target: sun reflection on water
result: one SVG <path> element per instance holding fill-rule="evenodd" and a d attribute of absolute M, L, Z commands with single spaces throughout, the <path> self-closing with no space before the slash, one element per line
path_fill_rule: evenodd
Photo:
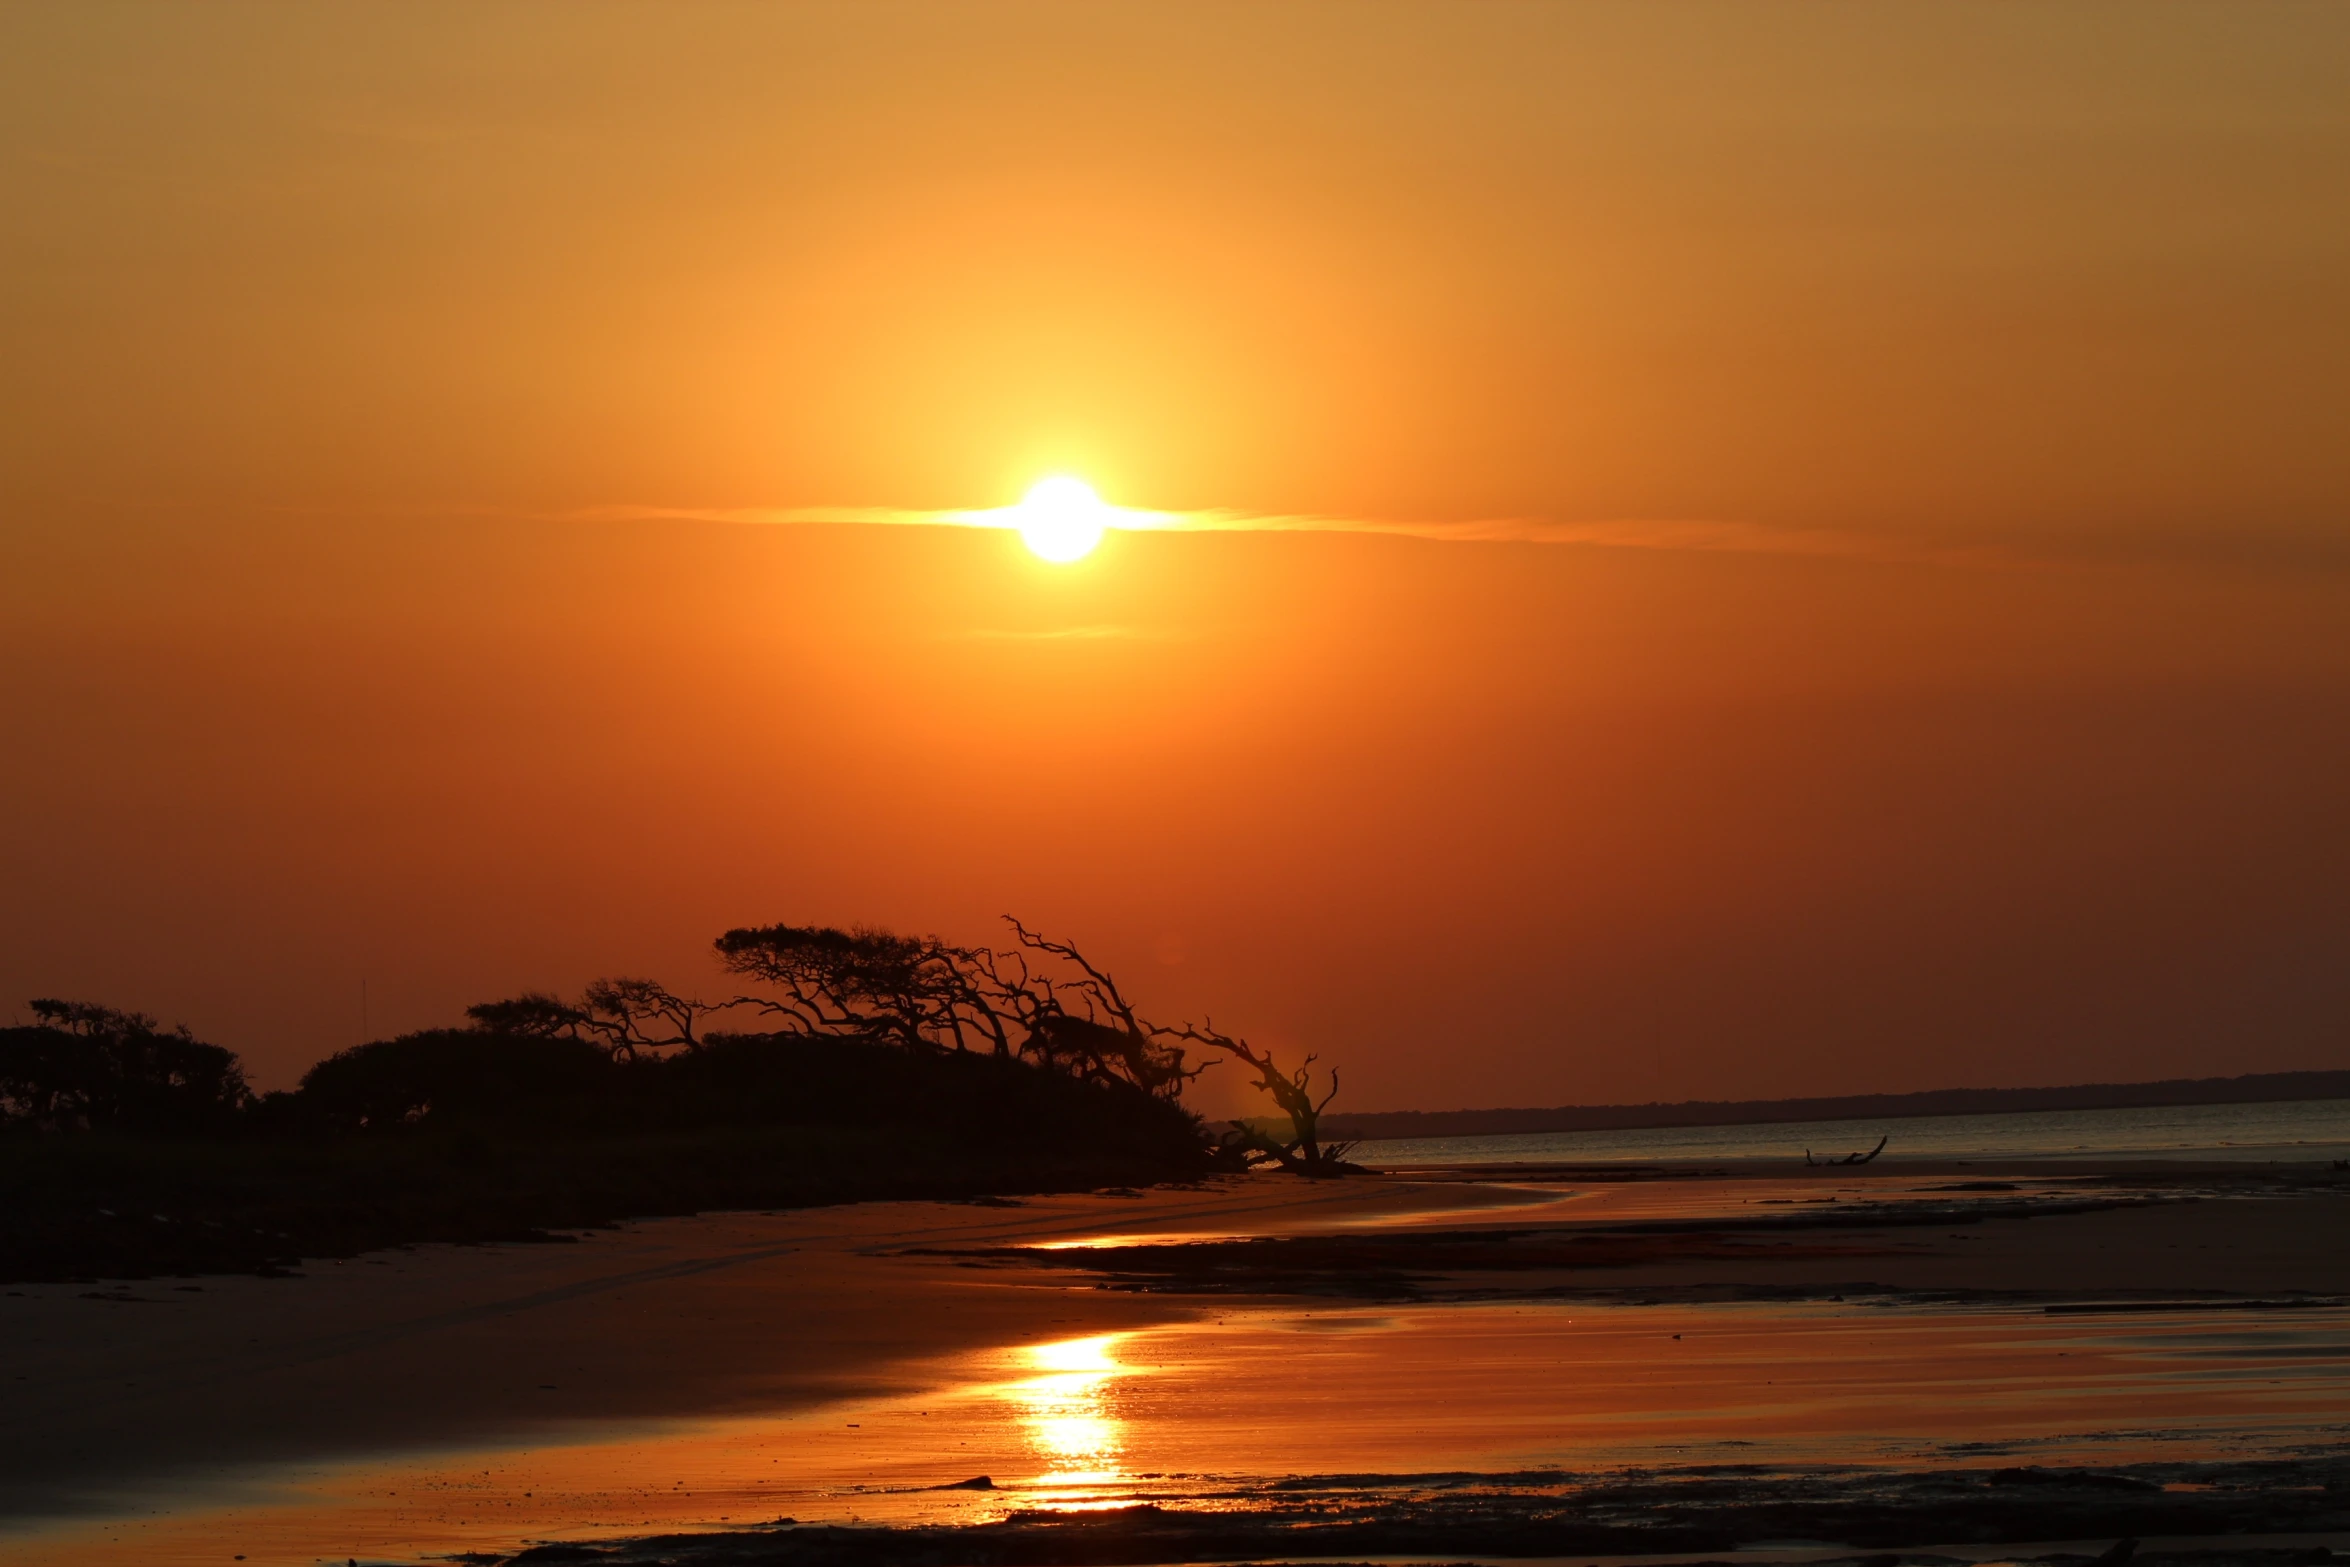
<path fill-rule="evenodd" d="M 1124 1481 L 1124 1423 L 1115 1409 L 1115 1383 L 1132 1372 L 1117 1361 L 1113 1353 L 1123 1334 L 1107 1334 L 1034 1346 L 1022 1353 L 1037 1374 L 1006 1385 L 1003 1391 L 1015 1408 L 1030 1449 L 1044 1469 L 1033 1481 L 1049 1493 L 1038 1499 L 1048 1505 L 1072 1508 L 1107 1504 L 1087 1494 L 1091 1489 Z"/>

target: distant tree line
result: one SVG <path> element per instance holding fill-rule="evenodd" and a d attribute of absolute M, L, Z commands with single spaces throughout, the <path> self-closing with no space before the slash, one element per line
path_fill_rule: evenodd
<path fill-rule="evenodd" d="M 0 1132 L 150 1136 L 382 1135 L 430 1125 L 580 1133 L 816 1119 L 945 1135 L 1139 1137 L 1230 1166 L 1263 1161 L 1312 1175 L 1342 1171 L 1345 1148 L 1323 1145 L 1318 1121 L 1337 1085 L 1313 1091 L 1311 1058 L 1294 1070 L 1211 1024 L 1157 1025 L 1140 1016 L 1112 978 L 1074 947 L 1009 920 L 1015 943 L 1004 950 L 866 929 L 779 925 L 729 930 L 714 943 L 721 967 L 755 988 L 715 1004 L 679 995 L 651 979 L 598 979 L 574 999 L 534 992 L 469 1007 L 467 1027 L 426 1030 L 339 1051 L 311 1068 L 292 1092 L 254 1095 L 235 1053 L 141 1015 L 83 1003 L 34 1001 L 35 1024 L 0 1030 Z M 1244 1124 L 1210 1144 L 1179 1100 L 1185 1086 L 1217 1059 L 1238 1060 L 1292 1123 L 1286 1139 Z"/>

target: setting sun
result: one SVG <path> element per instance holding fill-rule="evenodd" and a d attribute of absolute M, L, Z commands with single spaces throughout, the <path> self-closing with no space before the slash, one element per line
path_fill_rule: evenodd
<path fill-rule="evenodd" d="M 1112 510 L 1087 483 L 1077 478 L 1056 475 L 1036 482 L 1013 510 L 1018 530 L 1029 548 L 1040 558 L 1057 563 L 1073 562 L 1086 556 L 1100 543 Z"/>

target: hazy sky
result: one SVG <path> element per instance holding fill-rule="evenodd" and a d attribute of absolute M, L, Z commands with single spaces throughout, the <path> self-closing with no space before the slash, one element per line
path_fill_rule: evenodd
<path fill-rule="evenodd" d="M 2350 1065 L 2350 19 L 2340 6 L 861 4 L 827 5 L 0 5 L 0 1001 L 55 992 L 148 1008 L 246 1051 L 273 1084 L 359 1032 L 428 1025 L 483 997 L 624 970 L 715 991 L 708 938 L 742 921 L 873 922 L 978 940 L 1007 908 L 1097 949 L 1145 1003 L 1343 1063 L 1355 1108 L 1811 1093 Z M 1077 566 L 1046 566 L 998 530 L 709 519 L 1000 505 L 1056 469 L 1133 506 L 1221 512 L 1234 531 L 1117 535 Z"/>

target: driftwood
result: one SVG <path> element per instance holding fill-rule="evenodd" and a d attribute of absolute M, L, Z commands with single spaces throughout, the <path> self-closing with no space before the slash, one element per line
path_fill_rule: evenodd
<path fill-rule="evenodd" d="M 1810 1167 L 1827 1167 L 1864 1165 L 1874 1160 L 1884 1149 L 1889 1141 L 1888 1133 L 1875 1147 L 1865 1152 L 1855 1152 L 1847 1155 L 1818 1158 L 1807 1147 L 1805 1154 L 1806 1165 Z"/>

